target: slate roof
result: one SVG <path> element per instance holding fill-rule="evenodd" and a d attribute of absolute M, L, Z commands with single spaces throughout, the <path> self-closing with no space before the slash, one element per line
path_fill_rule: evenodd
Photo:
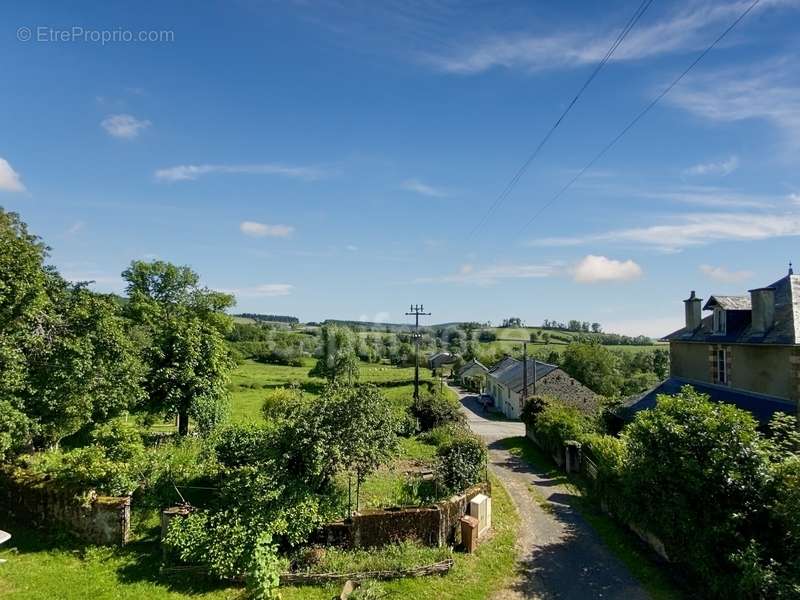
<path fill-rule="evenodd" d="M 460 377 L 469 369 L 474 366 L 478 366 L 483 372 L 488 372 L 488 368 L 486 367 L 476 359 L 472 359 L 465 364 L 462 368 L 458 370 L 457 375 Z"/>
<path fill-rule="evenodd" d="M 490 372 L 491 376 L 504 386 L 516 393 L 520 392 L 523 388 L 524 376 L 522 361 L 509 357 L 500 362 L 497 367 Z M 559 367 L 538 361 L 527 360 L 527 368 L 528 382 L 529 386 L 534 382 L 534 375 L 537 381 Z"/>
<path fill-rule="evenodd" d="M 794 415 L 797 407 L 792 403 L 773 397 L 725 387 L 693 382 L 676 377 L 671 377 L 652 389 L 630 399 L 621 405 L 616 412 L 623 420 L 629 420 L 640 411 L 655 408 L 657 396 L 662 394 L 669 395 L 676 395 L 684 385 L 690 385 L 698 392 L 709 395 L 712 401 L 731 404 L 749 412 L 762 424 L 767 424 L 774 414 L 781 412 Z"/>
<path fill-rule="evenodd" d="M 664 340 L 669 341 L 716 343 L 763 344 L 774 345 L 792 345 L 800 343 L 800 276 L 790 274 L 767 287 L 775 288 L 775 316 L 773 326 L 764 333 L 754 333 L 751 329 L 751 314 L 748 308 L 733 308 L 727 315 L 726 334 L 719 334 L 712 331 L 713 322 L 711 315 L 701 320 L 701 324 L 696 330 L 690 330 L 685 327 L 665 336 Z M 706 305 L 708 308 L 711 299 L 740 307 L 744 305 L 740 297 L 724 296 L 712 296 Z M 747 304 L 749 308 L 749 298 Z"/>
<path fill-rule="evenodd" d="M 703 309 L 706 310 L 710 310 L 716 307 L 719 307 L 725 310 L 751 310 L 751 300 L 750 296 L 726 296 L 712 295 L 706 303 Z"/>

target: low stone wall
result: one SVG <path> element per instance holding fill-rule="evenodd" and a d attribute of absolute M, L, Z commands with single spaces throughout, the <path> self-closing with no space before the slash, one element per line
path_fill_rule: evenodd
<path fill-rule="evenodd" d="M 378 547 L 404 540 L 413 539 L 432 547 L 447 545 L 455 545 L 460 543 L 460 518 L 466 514 L 470 501 L 478 494 L 492 495 L 489 482 L 473 486 L 463 493 L 428 507 L 401 507 L 397 508 L 365 511 L 354 515 L 347 521 L 340 521 L 328 524 L 320 532 L 314 541 L 327 545 L 357 548 Z"/>
<path fill-rule="evenodd" d="M 56 524 L 65 528 L 82 540 L 99 545 L 123 545 L 128 542 L 130 531 L 130 497 L 116 497 L 96 496 L 86 504 L 82 504 L 74 495 L 52 489 L 46 482 L 37 482 L 27 481 L 13 473 L 0 471 L 0 510 L 18 520 L 37 527 L 50 527 Z"/>

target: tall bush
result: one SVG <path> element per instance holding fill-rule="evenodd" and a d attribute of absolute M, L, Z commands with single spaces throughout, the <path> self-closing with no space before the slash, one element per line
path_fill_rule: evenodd
<path fill-rule="evenodd" d="M 484 442 L 477 436 L 466 431 L 441 444 L 437 451 L 437 477 L 443 486 L 452 493 L 460 492 L 473 485 L 483 480 L 486 468 L 487 452 Z"/>
<path fill-rule="evenodd" d="M 764 523 L 765 486 L 768 480 L 767 449 L 750 415 L 729 405 L 711 402 L 687 385 L 677 397 L 659 396 L 655 409 L 640 412 L 622 434 L 627 448 L 627 458 L 623 472 L 626 492 L 627 517 L 663 540 L 668 554 L 683 564 L 687 571 L 707 586 L 707 593 L 719 596 L 742 592 L 742 572 L 734 558 L 745 551 L 748 540 L 757 539 Z"/>

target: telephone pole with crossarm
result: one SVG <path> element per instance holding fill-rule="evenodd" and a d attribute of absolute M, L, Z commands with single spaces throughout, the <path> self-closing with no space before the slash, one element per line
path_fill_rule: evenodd
<path fill-rule="evenodd" d="M 415 342 L 416 351 L 415 352 L 415 368 L 414 391 L 414 399 L 419 399 L 419 350 L 420 344 L 419 323 L 419 316 L 431 316 L 430 312 L 425 313 L 423 305 L 411 305 L 410 311 L 405 313 L 408 316 L 415 316 L 415 331 L 413 335 Z"/>

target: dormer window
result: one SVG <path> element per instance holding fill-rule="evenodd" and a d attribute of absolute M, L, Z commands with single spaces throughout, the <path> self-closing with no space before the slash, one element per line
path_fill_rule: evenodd
<path fill-rule="evenodd" d="M 726 311 L 720 308 L 714 308 L 713 313 L 712 325 L 713 329 L 713 333 L 718 334 L 725 334 L 726 332 L 727 319 L 726 318 Z"/>

